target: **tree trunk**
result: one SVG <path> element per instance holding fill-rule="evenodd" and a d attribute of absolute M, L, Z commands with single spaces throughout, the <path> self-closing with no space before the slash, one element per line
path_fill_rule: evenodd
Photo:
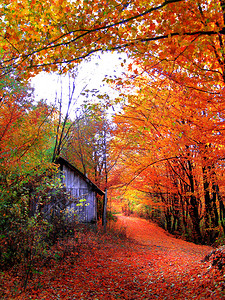
<path fill-rule="evenodd" d="M 193 227 L 193 236 L 194 242 L 199 243 L 203 240 L 202 239 L 200 227 L 200 220 L 198 210 L 198 202 L 195 195 L 194 194 L 194 180 L 193 175 L 192 164 L 189 159 L 188 162 L 188 167 L 190 172 L 188 176 L 190 183 L 191 194 L 190 198 L 189 213 L 192 223 Z"/>
<path fill-rule="evenodd" d="M 107 190 L 106 188 L 105 193 L 103 206 L 103 210 L 102 223 L 104 230 L 104 232 L 106 232 L 107 220 Z"/>
<path fill-rule="evenodd" d="M 216 199 L 217 201 L 217 196 L 218 194 L 218 197 L 219 198 L 219 192 L 218 193 L 216 192 L 219 191 L 219 188 L 218 185 L 214 184 L 213 184 L 212 188 L 213 192 L 212 200 L 212 204 L 214 215 L 214 223 L 216 227 L 219 225 L 219 216 L 217 208 Z M 220 200 L 218 199 L 218 202 Z"/>
<path fill-rule="evenodd" d="M 212 210 L 211 203 L 209 188 L 209 184 L 207 176 L 207 168 L 205 167 L 202 168 L 203 174 L 203 185 L 204 191 L 205 209 L 205 226 L 204 239 L 207 243 L 208 245 L 211 241 L 211 232 L 210 230 L 213 226 Z"/>

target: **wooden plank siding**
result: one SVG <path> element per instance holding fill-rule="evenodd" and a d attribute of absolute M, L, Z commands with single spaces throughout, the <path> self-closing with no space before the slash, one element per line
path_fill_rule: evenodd
<path fill-rule="evenodd" d="M 59 158 L 57 162 L 60 164 L 60 169 L 63 175 L 62 178 L 63 183 L 65 184 L 66 190 L 71 196 L 68 200 L 67 207 L 67 214 L 69 218 L 77 217 L 79 222 L 97 222 L 97 200 L 96 193 L 103 196 L 104 192 L 102 191 L 91 181 L 82 173 L 67 161 L 63 158 Z"/>

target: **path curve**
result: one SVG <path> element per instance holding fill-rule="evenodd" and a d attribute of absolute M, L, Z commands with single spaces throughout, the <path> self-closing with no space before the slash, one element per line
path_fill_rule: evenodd
<path fill-rule="evenodd" d="M 169 255 L 170 259 L 173 257 L 182 259 L 183 262 L 185 257 L 187 264 L 193 263 L 194 265 L 197 261 L 199 263 L 204 257 L 207 254 L 213 249 L 212 247 L 203 245 L 199 245 L 176 238 L 173 235 L 169 234 L 155 223 L 147 221 L 147 220 L 135 217 L 130 217 L 119 215 L 118 218 L 118 226 L 126 229 L 127 236 L 133 239 L 142 245 L 146 246 L 153 251 L 160 252 Z"/>

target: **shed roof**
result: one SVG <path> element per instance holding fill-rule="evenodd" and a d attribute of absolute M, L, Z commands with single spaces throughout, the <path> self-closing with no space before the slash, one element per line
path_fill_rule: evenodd
<path fill-rule="evenodd" d="M 64 158 L 60 157 L 59 157 L 56 162 L 57 163 L 61 165 L 59 166 L 61 166 L 65 165 L 66 166 L 70 169 L 80 177 L 87 183 L 91 186 L 92 189 L 96 191 L 99 195 L 104 195 L 105 193 L 94 184 L 91 180 L 87 178 L 87 176 L 85 175 L 75 167 L 66 160 Z"/>

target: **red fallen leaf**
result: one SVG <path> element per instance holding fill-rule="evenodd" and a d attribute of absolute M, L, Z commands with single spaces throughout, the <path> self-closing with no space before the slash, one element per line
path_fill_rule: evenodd
<path fill-rule="evenodd" d="M 188 299 L 202 297 L 202 299 L 222 299 L 223 285 L 221 274 L 216 271 L 212 273 L 207 270 L 208 264 L 201 264 L 201 260 L 211 247 L 201 246 L 175 239 L 157 226 L 147 221 L 136 218 L 119 217 L 118 226 L 123 222 L 127 228 L 127 233 L 139 242 L 123 240 L 113 237 L 102 236 L 87 232 L 81 236 L 82 242 L 79 247 L 79 256 L 75 261 L 74 265 L 70 265 L 67 260 L 61 261 L 56 261 L 50 266 L 41 269 L 43 275 L 35 274 L 32 281 L 28 282 L 28 287 L 25 293 L 15 292 L 15 282 L 12 274 L 5 277 L 4 286 L 10 291 L 7 295 L 9 299 L 20 299 L 24 300 L 33 299 L 95 299 L 158 299 L 162 296 L 169 299 Z"/>

